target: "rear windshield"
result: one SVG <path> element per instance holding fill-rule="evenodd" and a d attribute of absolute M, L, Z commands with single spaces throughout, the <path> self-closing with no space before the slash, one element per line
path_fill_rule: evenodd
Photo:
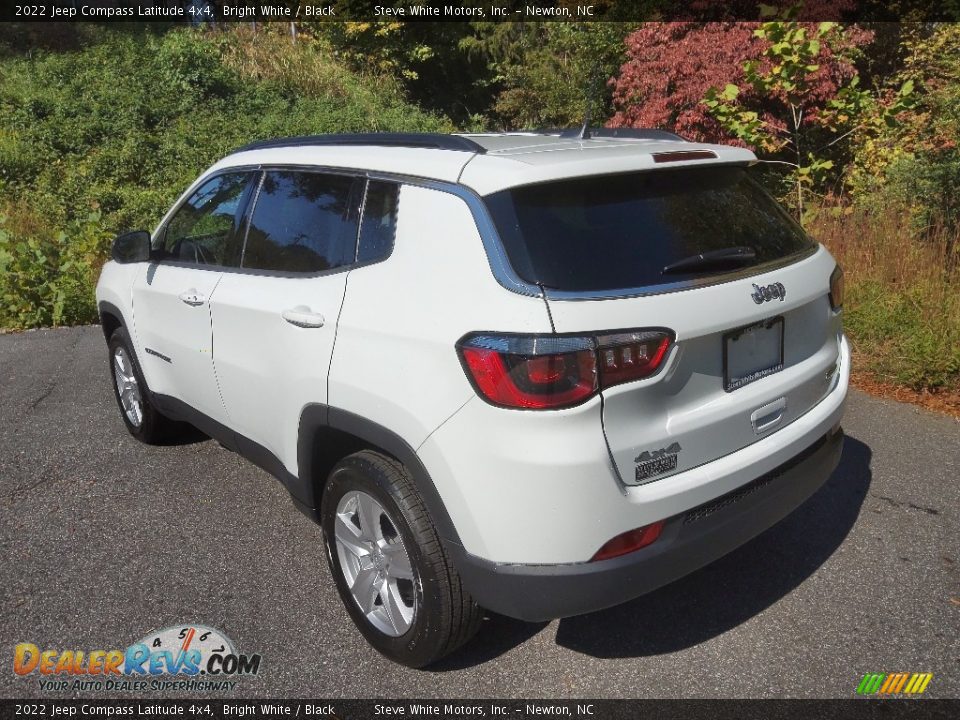
<path fill-rule="evenodd" d="M 729 272 L 731 268 L 702 267 L 664 274 L 664 267 L 698 254 L 735 247 L 751 247 L 755 253 L 754 265 L 785 258 L 809 249 L 812 244 L 797 223 L 749 176 L 747 167 L 680 169 L 573 179 L 509 189 L 486 197 L 486 201 L 513 268 L 524 280 L 563 291 L 607 291 L 665 284 Z"/>

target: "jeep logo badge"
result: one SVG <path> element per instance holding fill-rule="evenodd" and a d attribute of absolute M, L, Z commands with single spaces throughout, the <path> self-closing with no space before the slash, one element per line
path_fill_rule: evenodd
<path fill-rule="evenodd" d="M 761 304 L 764 302 L 776 299 L 783 301 L 786 293 L 784 285 L 778 282 L 763 287 L 753 284 L 754 291 L 750 296 L 756 304 Z"/>

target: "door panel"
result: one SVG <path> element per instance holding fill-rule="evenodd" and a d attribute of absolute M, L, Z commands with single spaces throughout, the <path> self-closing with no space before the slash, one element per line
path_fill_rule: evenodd
<path fill-rule="evenodd" d="M 209 300 L 222 276 L 223 272 L 153 262 L 146 267 L 133 285 L 133 309 L 139 344 L 138 357 L 150 390 L 178 398 L 200 411 L 219 421 L 223 421 L 224 413 L 213 370 Z"/>
<path fill-rule="evenodd" d="M 292 170 L 266 170 L 250 216 L 242 257 L 242 272 L 225 272 L 211 303 L 214 344 L 214 366 L 231 428 L 275 454 L 292 474 L 297 473 L 297 438 L 301 411 L 306 403 L 326 403 L 328 373 L 337 324 L 345 292 L 348 265 L 354 261 L 358 229 L 358 213 L 363 180 L 347 176 Z"/>
<path fill-rule="evenodd" d="M 247 172 L 225 172 L 209 178 L 181 204 L 154 239 L 152 254 L 155 259 L 136 280 L 133 287 L 134 320 L 138 342 L 138 357 L 151 390 L 175 397 L 218 422 L 224 421 L 225 413 L 214 373 L 212 357 L 212 333 L 209 302 L 223 274 L 222 268 L 239 265 L 242 244 L 241 225 L 258 174 Z"/>
<path fill-rule="evenodd" d="M 344 297 L 347 272 L 312 278 L 289 278 L 226 273 L 217 288 L 211 308 L 215 339 L 215 369 L 232 428 L 268 449 L 281 460 L 290 472 L 296 474 L 296 448 L 300 413 L 306 402 L 327 403 L 327 377 L 337 323 Z"/>

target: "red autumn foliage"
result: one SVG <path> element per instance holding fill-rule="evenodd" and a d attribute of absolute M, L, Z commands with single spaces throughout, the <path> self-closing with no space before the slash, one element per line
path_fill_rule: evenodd
<path fill-rule="evenodd" d="M 759 23 L 745 22 L 718 22 L 708 23 L 673 22 L 669 23 L 646 23 L 626 38 L 627 61 L 611 81 L 615 113 L 607 125 L 611 127 L 646 127 L 670 129 L 692 140 L 734 142 L 723 131 L 701 102 L 709 87 L 723 88 L 728 83 L 740 87 L 740 99 L 743 104 L 757 110 L 764 120 L 779 128 L 784 128 L 783 119 L 774 112 L 780 98 L 760 97 L 745 80 L 743 66 L 747 60 L 761 59 L 767 42 L 752 35 Z M 818 59 L 819 69 L 813 73 L 812 93 L 804 100 L 805 123 L 814 123 L 817 111 L 856 73 L 851 63 L 836 56 L 829 43 L 823 42 Z M 843 47 L 868 45 L 873 39 L 872 32 L 851 25 L 843 33 Z M 804 23 L 812 37 L 816 31 L 817 23 Z"/>

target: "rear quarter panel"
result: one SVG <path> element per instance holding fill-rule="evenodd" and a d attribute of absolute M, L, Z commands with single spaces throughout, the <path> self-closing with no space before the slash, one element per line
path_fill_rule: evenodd
<path fill-rule="evenodd" d="M 350 271 L 329 376 L 329 405 L 361 415 L 400 435 L 412 448 L 418 448 L 429 435 L 476 394 L 461 366 L 454 344 L 469 331 L 493 330 L 503 332 L 550 332 L 550 321 L 543 298 L 524 296 L 507 291 L 494 279 L 474 217 L 464 200 L 448 192 L 412 185 L 402 186 L 394 250 L 388 260 Z"/>

